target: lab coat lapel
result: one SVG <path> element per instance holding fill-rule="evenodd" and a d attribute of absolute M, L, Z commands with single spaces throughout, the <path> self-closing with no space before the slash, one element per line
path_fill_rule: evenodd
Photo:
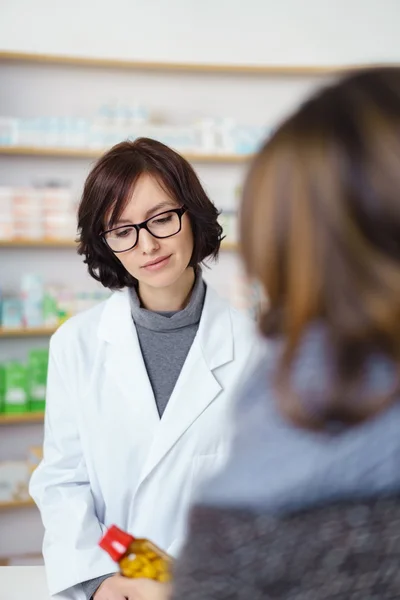
<path fill-rule="evenodd" d="M 144 435 L 154 433 L 159 426 L 160 421 L 153 392 L 141 352 L 137 332 L 131 314 L 128 290 L 116 293 L 110 298 L 103 313 L 99 328 L 99 337 L 107 342 L 105 365 L 107 377 L 111 379 L 116 391 L 110 401 L 114 402 L 117 410 L 124 411 L 126 418 L 132 420 L 132 430 L 140 431 Z"/>
<path fill-rule="evenodd" d="M 187 430 L 215 399 L 222 389 L 214 374 L 214 370 L 233 359 L 233 341 L 232 326 L 229 306 L 217 296 L 215 292 L 208 287 L 198 331 L 160 423 L 158 434 L 154 439 L 148 458 L 144 466 L 140 481 L 143 482 L 167 453 Z"/>

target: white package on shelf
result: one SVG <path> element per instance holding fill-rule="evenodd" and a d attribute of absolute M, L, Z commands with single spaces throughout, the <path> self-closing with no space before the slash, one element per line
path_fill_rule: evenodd
<path fill-rule="evenodd" d="M 24 326 L 29 328 L 42 327 L 44 318 L 43 311 L 44 289 L 43 281 L 41 276 L 35 273 L 27 273 L 21 277 L 20 291 L 20 295 L 22 303 L 22 309 Z"/>
<path fill-rule="evenodd" d="M 196 142 L 197 149 L 199 153 L 213 153 L 217 151 L 218 144 L 217 139 L 218 134 L 217 129 L 216 120 L 209 118 L 203 118 L 197 122 L 196 127 L 196 136 L 197 144 Z"/>
<path fill-rule="evenodd" d="M 73 200 L 71 190 L 67 188 L 48 187 L 41 190 L 42 194 L 42 204 L 44 223 L 44 237 L 51 239 L 74 239 L 76 235 L 76 209 Z"/>
<path fill-rule="evenodd" d="M 7 187 L 0 187 L 0 240 L 9 240 L 13 239 L 15 233 L 14 226 L 13 201 L 13 188 Z"/>
<path fill-rule="evenodd" d="M 13 195 L 14 234 L 15 238 L 32 239 L 41 239 L 43 236 L 43 225 L 42 200 L 40 191 L 33 188 L 15 188 Z"/>
<path fill-rule="evenodd" d="M 25 146 L 40 147 L 42 144 L 42 139 L 40 129 L 40 123 L 38 118 L 18 118 L 17 121 L 17 144 L 21 146 Z"/>
<path fill-rule="evenodd" d="M 0 117 L 0 145 L 14 145 L 18 143 L 18 119 L 10 117 Z"/>

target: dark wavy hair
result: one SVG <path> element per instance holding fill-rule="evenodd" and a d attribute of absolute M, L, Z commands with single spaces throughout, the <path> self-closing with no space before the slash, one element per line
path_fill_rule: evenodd
<path fill-rule="evenodd" d="M 103 286 L 112 289 L 119 289 L 136 286 L 137 280 L 129 274 L 112 252 L 104 243 L 100 235 L 105 228 L 105 220 L 111 215 L 107 226 L 112 226 L 119 218 L 127 203 L 140 176 L 146 173 L 154 177 L 167 193 L 181 205 L 186 207 L 190 221 L 194 240 L 194 247 L 189 265 L 195 267 L 207 258 L 217 259 L 222 238 L 222 228 L 218 222 L 219 212 L 207 195 L 194 170 L 187 160 L 167 146 L 155 140 L 147 138 L 140 138 L 135 141 L 125 141 L 113 147 L 99 159 L 87 177 L 78 211 L 78 228 L 79 238 L 78 253 L 83 256 L 91 276 L 101 282 Z"/>

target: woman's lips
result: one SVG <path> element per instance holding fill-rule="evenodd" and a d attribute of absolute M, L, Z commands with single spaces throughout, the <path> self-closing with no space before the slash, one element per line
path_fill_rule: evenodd
<path fill-rule="evenodd" d="M 153 261 L 150 261 L 141 268 L 151 271 L 159 270 L 160 269 L 167 265 L 170 259 L 171 255 L 170 256 L 162 257 Z"/>

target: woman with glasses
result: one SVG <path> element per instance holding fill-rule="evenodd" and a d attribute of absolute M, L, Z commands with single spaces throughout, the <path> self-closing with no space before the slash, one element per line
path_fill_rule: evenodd
<path fill-rule="evenodd" d="M 225 456 L 228 436 L 227 415 L 232 396 L 242 377 L 255 340 L 252 325 L 203 282 L 200 265 L 205 259 L 218 257 L 222 232 L 217 220 L 218 212 L 207 196 L 190 164 L 174 151 L 154 140 L 141 139 L 116 145 L 97 162 L 86 181 L 78 215 L 80 239 L 79 250 L 92 277 L 114 292 L 108 301 L 65 322 L 51 339 L 43 461 L 32 477 L 30 491 L 40 509 L 45 529 L 44 552 L 50 593 L 78 600 L 122 600 L 135 598 L 134 582 L 115 576 L 116 566 L 97 545 L 105 529 L 113 523 L 137 536 L 149 538 L 172 555 L 176 555 L 184 539 L 187 509 L 194 487 L 218 468 Z"/>

